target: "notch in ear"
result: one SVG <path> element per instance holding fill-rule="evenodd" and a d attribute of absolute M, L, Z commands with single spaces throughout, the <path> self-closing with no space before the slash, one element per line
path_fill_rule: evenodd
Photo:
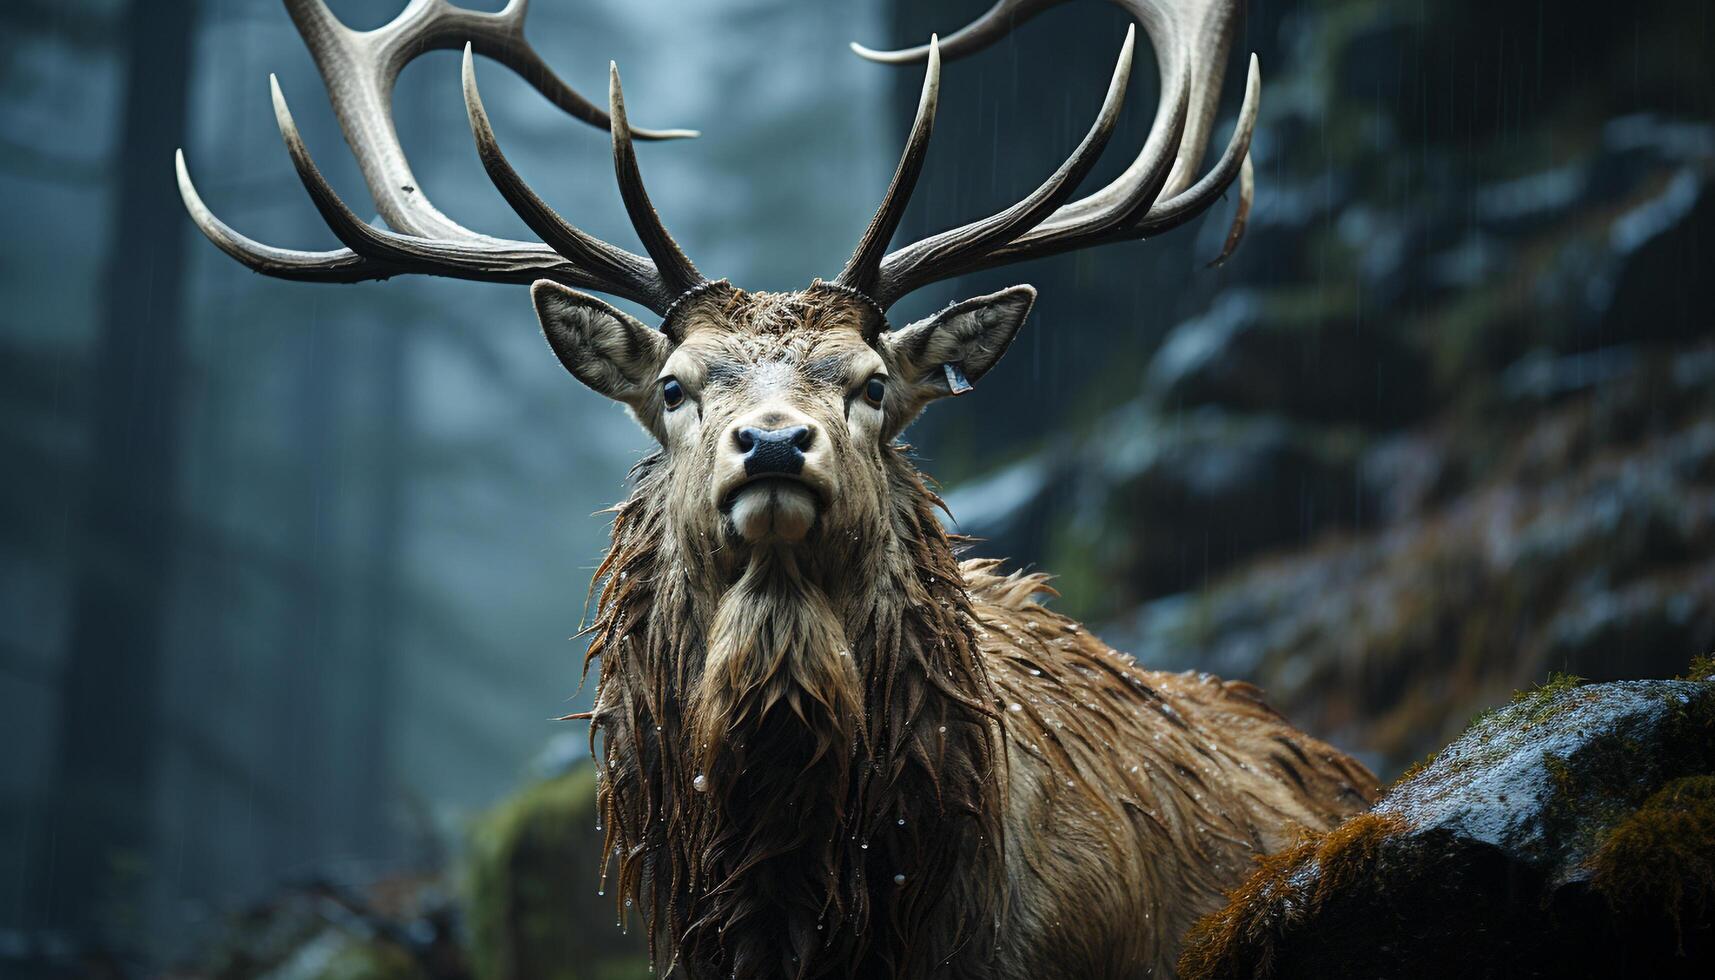
<path fill-rule="evenodd" d="M 547 279 L 535 281 L 530 293 L 546 339 L 561 363 L 574 377 L 594 391 L 641 409 L 654 392 L 656 376 L 670 351 L 670 342 L 658 331 L 598 299 Z"/>
<path fill-rule="evenodd" d="M 968 299 L 883 337 L 898 371 L 909 386 L 914 410 L 931 399 L 968 392 L 999 361 L 1023 324 L 1036 298 L 1036 290 L 1030 285 L 1019 285 L 991 294 Z"/>

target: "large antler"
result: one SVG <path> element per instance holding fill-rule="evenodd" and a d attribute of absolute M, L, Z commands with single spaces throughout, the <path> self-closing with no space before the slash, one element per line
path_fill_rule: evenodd
<path fill-rule="evenodd" d="M 192 219 L 219 248 L 257 272 L 281 278 L 322 282 L 353 282 L 416 273 L 486 281 L 525 283 L 543 278 L 623 296 L 663 313 L 677 296 L 705 280 L 664 228 L 644 189 L 631 140 L 696 136 L 695 131 L 631 129 L 626 118 L 617 68 L 611 69 L 608 113 L 582 98 L 553 73 L 523 37 L 528 0 L 511 0 L 503 10 L 492 13 L 462 9 L 445 0 L 414 0 L 390 23 L 373 31 L 356 32 L 339 21 L 321 0 L 283 0 L 315 60 L 343 132 L 355 156 L 379 214 L 392 231 L 359 220 L 320 174 L 295 126 L 277 80 L 270 78 L 276 119 L 296 169 L 317 208 L 345 247 L 329 251 L 300 251 L 271 247 L 235 232 L 205 206 L 190 179 L 181 149 L 176 160 L 179 187 Z M 476 89 L 473 56 L 483 54 L 511 68 L 567 114 L 611 131 L 616 172 L 627 211 L 649 254 L 648 259 L 594 238 L 569 224 L 530 190 L 502 155 Z M 420 189 L 400 144 L 391 113 L 391 95 L 401 69 L 426 50 L 464 48 L 463 83 L 467 110 L 481 160 L 497 188 L 543 242 L 512 241 L 474 232 L 440 213 Z"/>
<path fill-rule="evenodd" d="M 1222 73 L 1236 22 L 1238 0 L 1113 0 L 1144 26 L 1157 55 L 1162 91 L 1161 103 L 1147 140 L 1129 167 L 1110 184 L 1075 201 L 1067 201 L 1094 164 L 1112 132 L 1129 76 L 1135 29 L 1129 30 L 1104 103 L 1093 127 L 1068 160 L 1031 195 L 1001 212 L 882 254 L 898 224 L 920 170 L 934 117 L 941 58 L 956 59 L 987 47 L 1025 19 L 1066 0 L 1000 0 L 986 14 L 946 39 L 908 50 L 880 52 L 852 44 L 859 56 L 887 63 L 928 62 L 922 97 L 902 160 L 882 204 L 837 282 L 866 293 L 884 308 L 926 284 L 976 270 L 1111 242 L 1148 237 L 1181 225 L 1206 211 L 1237 178 L 1240 182 L 1240 205 L 1222 259 L 1237 245 L 1249 207 L 1252 186 L 1249 144 L 1259 104 L 1260 74 L 1253 54 L 1238 124 L 1219 162 L 1200 179 L 1196 177 L 1218 106 Z"/>

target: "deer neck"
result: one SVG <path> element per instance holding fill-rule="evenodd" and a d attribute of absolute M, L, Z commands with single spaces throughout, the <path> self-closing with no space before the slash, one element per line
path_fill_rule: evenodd
<path fill-rule="evenodd" d="M 949 884 L 952 868 L 998 838 L 991 695 L 971 634 L 969 603 L 955 558 L 917 473 L 901 460 L 891 473 L 893 505 L 878 534 L 842 536 L 839 553 L 758 549 L 732 567 L 715 567 L 710 551 L 670 553 L 683 547 L 639 496 L 621 510 L 592 654 L 602 656 L 596 724 L 605 734 L 604 808 L 628 888 L 643 889 L 641 864 L 623 856 L 647 853 L 678 864 L 641 896 L 647 917 L 663 911 L 680 921 L 665 923 L 697 948 L 697 923 L 724 924 L 723 934 L 704 937 L 725 956 L 770 956 L 786 922 L 796 949 L 839 944 L 848 962 L 868 940 L 867 921 L 881 915 L 903 934 L 916 933 Z M 754 938 L 741 926 L 755 918 Z"/>

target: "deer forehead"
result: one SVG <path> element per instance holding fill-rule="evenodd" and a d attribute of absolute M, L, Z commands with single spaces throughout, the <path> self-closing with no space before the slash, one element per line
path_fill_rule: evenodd
<path fill-rule="evenodd" d="M 802 294 L 744 294 L 739 302 L 705 307 L 687 314 L 684 337 L 663 366 L 662 373 L 707 389 L 784 390 L 802 385 L 846 387 L 886 368 L 881 355 L 864 338 L 864 312 L 805 298 Z"/>
<path fill-rule="evenodd" d="M 873 305 L 851 293 L 819 282 L 806 289 L 788 292 L 748 291 L 731 286 L 723 281 L 697 292 L 677 316 L 676 331 L 684 336 L 700 331 L 710 331 L 786 341 L 799 334 L 813 334 L 843 330 L 861 333 L 875 329 Z"/>

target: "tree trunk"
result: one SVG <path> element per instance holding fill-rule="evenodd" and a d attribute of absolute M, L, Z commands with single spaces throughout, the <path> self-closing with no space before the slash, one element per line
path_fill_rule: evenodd
<path fill-rule="evenodd" d="M 361 715 L 356 732 L 359 751 L 357 787 L 361 842 L 366 852 L 383 860 L 401 857 L 390 818 L 396 798 L 393 761 L 396 655 L 405 525 L 408 518 L 404 474 L 409 436 L 408 352 L 411 341 L 410 324 L 372 328 L 367 336 L 368 364 L 364 379 L 369 386 L 374 427 L 370 432 L 371 497 L 367 512 L 363 555 L 360 561 L 363 619 L 357 650 L 360 658 L 356 680 Z"/>
<path fill-rule="evenodd" d="M 343 322 L 326 323 L 310 311 L 296 341 L 294 399 L 288 439 L 295 470 L 292 498 L 281 505 L 278 517 L 294 541 L 293 558 L 303 568 L 284 604 L 285 620 L 278 626 L 278 687 L 268 707 L 280 788 L 298 803 L 295 812 L 281 824 L 276 854 L 279 874 L 289 867 L 320 867 L 321 862 L 342 849 L 341 821 L 348 802 L 349 785 L 340 781 L 349 764 L 340 694 L 351 669 L 341 655 L 346 605 L 340 592 L 346 566 L 340 519 L 342 486 L 341 457 L 349 370 Z"/>
<path fill-rule="evenodd" d="M 92 361 L 94 380 L 88 485 L 61 686 L 60 734 L 52 826 L 36 893 L 48 925 L 86 932 L 134 906 L 136 882 L 149 857 L 152 774 L 160 738 L 157 686 L 162 666 L 166 610 L 172 581 L 186 221 L 172 180 L 171 153 L 184 136 L 195 11 L 194 0 L 132 0 L 122 36 L 128 59 L 115 180 L 116 219 L 103 281 L 90 284 L 107 298 Z"/>

